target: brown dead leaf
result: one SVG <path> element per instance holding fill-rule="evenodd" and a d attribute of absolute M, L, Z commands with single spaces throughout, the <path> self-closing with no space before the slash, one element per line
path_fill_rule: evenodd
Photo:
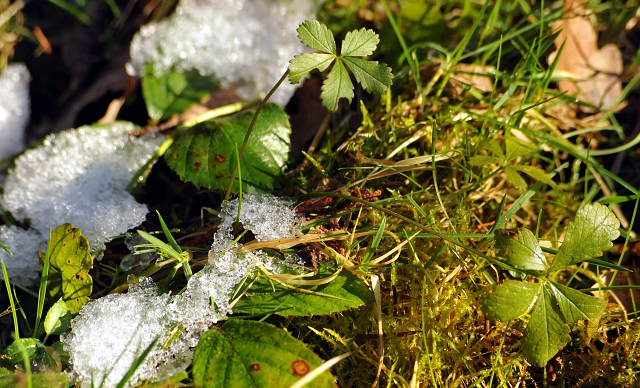
<path fill-rule="evenodd" d="M 564 43 L 564 48 L 555 70 L 565 74 L 568 79 L 558 82 L 559 91 L 567 91 L 569 95 L 573 95 L 602 109 L 614 108 L 613 104 L 622 92 L 621 76 L 623 69 L 622 57 L 619 48 L 613 44 L 608 44 L 599 49 L 597 32 L 587 17 L 581 1 L 565 1 L 564 5 L 565 13 L 563 19 L 554 23 L 554 29 L 562 29 L 559 35 L 554 42 L 557 49 Z M 558 54 L 558 50 L 549 55 L 549 63 L 553 62 Z M 583 110 L 592 112 L 592 110 L 584 109 Z"/>

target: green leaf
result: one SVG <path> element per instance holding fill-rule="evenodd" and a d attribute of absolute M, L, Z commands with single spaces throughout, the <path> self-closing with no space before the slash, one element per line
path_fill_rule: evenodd
<path fill-rule="evenodd" d="M 498 256 L 506 258 L 508 263 L 529 270 L 545 271 L 547 267 L 547 262 L 534 234 L 529 229 L 524 229 L 519 235 L 519 239 L 517 240 L 501 233 L 496 233 L 496 247 L 498 250 Z"/>
<path fill-rule="evenodd" d="M 508 167 L 525 173 L 533 178 L 538 181 L 540 181 L 553 187 L 557 187 L 556 183 L 552 179 L 549 174 L 548 174 L 543 170 L 534 166 L 518 165 L 512 165 Z"/>
<path fill-rule="evenodd" d="M 263 314 L 273 312 L 278 315 L 285 316 L 301 316 L 324 315 L 359 307 L 374 300 L 373 294 L 361 279 L 348 272 L 344 271 L 328 283 L 307 288 L 303 286 L 298 286 L 312 291 L 343 298 L 339 299 L 306 293 L 287 288 L 279 284 L 275 284 L 275 293 L 271 283 L 264 277 L 259 278 L 247 293 L 251 296 L 246 295 L 240 299 L 234 308 L 234 312 L 238 312 L 250 314 Z M 326 277 L 330 274 L 324 273 L 308 280 Z"/>
<path fill-rule="evenodd" d="M 505 166 L 504 169 L 507 179 L 520 193 L 526 192 L 527 186 L 526 181 L 510 166 Z"/>
<path fill-rule="evenodd" d="M 69 380 L 66 373 L 32 373 L 31 376 L 32 387 L 37 388 L 64 387 L 69 385 Z M 0 375 L 0 388 L 6 388 L 27 387 L 27 378 L 24 372 L 20 371 L 16 371 L 8 375 Z"/>
<path fill-rule="evenodd" d="M 192 105 L 198 102 L 207 94 L 217 86 L 216 82 L 210 77 L 205 77 L 199 74 L 196 70 L 192 70 L 184 72 L 179 72 L 172 70 L 165 74 L 158 76 L 154 73 L 153 63 L 147 63 L 144 75 L 141 80 L 142 92 L 149 116 L 155 122 L 167 119 L 175 114 L 183 113 Z"/>
<path fill-rule="evenodd" d="M 591 258 L 600 257 L 603 251 L 610 249 L 613 246 L 612 241 L 618 237 L 620 224 L 615 215 L 604 205 L 597 203 L 585 205 L 577 214 L 574 220 L 569 224 L 564 241 L 555 258 L 551 266 L 550 270 L 555 271 Z"/>
<path fill-rule="evenodd" d="M 6 245 L 1 241 L 0 242 L 0 248 L 1 248 L 11 255 L 13 255 L 12 253 Z"/>
<path fill-rule="evenodd" d="M 500 142 L 493 138 L 482 142 L 484 148 L 488 149 L 494 156 L 498 157 L 503 164 L 507 162 L 503 151 Z"/>
<path fill-rule="evenodd" d="M 523 352 L 534 365 L 544 367 L 553 356 L 572 339 L 568 334 L 568 328 L 561 316 L 556 305 L 548 291 L 547 292 L 544 287 L 532 312 L 531 318 L 525 330 L 522 342 Z"/>
<path fill-rule="evenodd" d="M 507 279 L 504 283 L 494 288 L 492 293 L 482 295 L 480 299 L 481 301 L 481 310 L 486 313 L 488 319 L 493 320 L 507 321 L 518 317 L 528 311 L 535 302 L 541 289 L 541 284 L 537 283 L 529 283 Z"/>
<path fill-rule="evenodd" d="M 176 135 L 174 142 L 165 154 L 168 165 L 184 180 L 211 189 L 224 190 L 228 187 L 230 176 L 235 166 L 235 149 L 240 149 L 253 115 L 253 110 L 237 117 L 226 120 L 202 123 Z M 290 146 L 289 138 L 291 130 L 287 114 L 278 105 L 270 104 L 264 107 L 257 120 L 247 144 L 241 163 L 243 187 L 245 191 L 271 192 L 277 179 L 282 173 L 287 160 Z M 233 192 L 240 192 L 237 177 L 233 186 Z"/>
<path fill-rule="evenodd" d="M 304 53 L 303 54 L 296 56 L 290 61 L 289 70 L 289 78 L 291 83 L 295 84 L 299 83 L 300 79 L 312 70 L 316 68 L 321 71 L 325 71 L 334 60 L 335 56 L 331 54 L 316 53 L 312 54 Z"/>
<path fill-rule="evenodd" d="M 498 163 L 502 163 L 502 160 L 500 158 L 491 156 L 477 155 L 478 156 L 474 156 L 469 159 L 469 164 L 472 166 L 480 166 L 494 164 Z"/>
<path fill-rule="evenodd" d="M 548 285 L 553 293 L 558 303 L 561 312 L 564 317 L 566 323 L 570 323 L 582 320 L 589 320 L 597 325 L 608 303 L 604 299 L 591 296 L 557 283 L 549 282 Z"/>
<path fill-rule="evenodd" d="M 513 136 L 507 136 L 505 140 L 506 144 L 506 162 L 508 162 L 519 157 L 530 153 L 537 150 L 537 145 L 526 138 L 517 138 Z"/>
<path fill-rule="evenodd" d="M 362 29 L 347 32 L 342 44 L 341 52 L 341 56 L 366 56 L 370 55 L 375 51 L 380 40 L 377 34 L 373 30 L 368 30 L 363 27 Z"/>
<path fill-rule="evenodd" d="M 89 272 L 93 265 L 93 261 L 89 251 L 89 243 L 86 237 L 81 235 L 80 228 L 73 228 L 72 224 L 66 223 L 57 227 L 51 234 L 49 245 L 51 249 L 50 258 L 51 265 L 49 275 L 49 294 L 54 299 L 63 298 L 71 314 L 77 314 L 85 303 L 89 300 L 92 290 L 93 282 Z"/>
<path fill-rule="evenodd" d="M 193 373 L 194 385 L 199 388 L 236 388 L 288 387 L 305 375 L 322 364 L 322 360 L 311 351 L 300 341 L 294 338 L 287 332 L 266 323 L 244 320 L 233 320 L 226 323 L 218 330 L 210 330 L 202 336 L 195 350 L 193 362 Z M 320 387 L 335 388 L 334 378 L 326 371 L 305 387 Z"/>
<path fill-rule="evenodd" d="M 336 44 L 332 33 L 327 27 L 316 20 L 307 20 L 300 25 L 297 30 L 298 36 L 302 42 L 309 47 L 325 53 L 336 54 Z"/>
<path fill-rule="evenodd" d="M 18 365 L 24 363 L 24 356 L 21 347 L 25 349 L 27 355 L 30 360 L 35 359 L 47 359 L 48 357 L 44 345 L 38 339 L 32 338 L 22 338 L 15 341 L 4 349 L 4 352 L 0 358 L 0 362 L 4 365 Z"/>
<path fill-rule="evenodd" d="M 327 78 L 324 82 L 321 88 L 322 92 L 321 97 L 323 101 L 323 105 L 328 109 L 333 111 L 337 110 L 339 98 L 346 98 L 350 102 L 354 96 L 353 91 L 354 87 L 347 71 L 341 60 L 337 60 Z"/>
<path fill-rule="evenodd" d="M 44 326 L 45 330 L 48 335 L 58 335 L 64 333 L 69 329 L 72 316 L 66 304 L 61 297 L 49 310 L 44 321 Z"/>
<path fill-rule="evenodd" d="M 389 67 L 384 64 L 380 64 L 376 61 L 368 61 L 363 59 L 346 57 L 343 59 L 344 63 L 353 73 L 356 79 L 363 87 L 367 92 L 380 94 L 384 93 L 392 82 L 393 76 Z"/>

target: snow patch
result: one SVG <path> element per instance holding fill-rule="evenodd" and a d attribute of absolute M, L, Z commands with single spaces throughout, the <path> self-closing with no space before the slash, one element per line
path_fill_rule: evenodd
<path fill-rule="evenodd" d="M 21 152 L 25 146 L 25 128 L 29 120 L 30 112 L 29 84 L 31 77 L 27 67 L 23 64 L 22 63 L 10 64 L 0 75 L 0 94 L 2 97 L 0 104 L 0 147 L 0 160 L 13 156 Z"/>

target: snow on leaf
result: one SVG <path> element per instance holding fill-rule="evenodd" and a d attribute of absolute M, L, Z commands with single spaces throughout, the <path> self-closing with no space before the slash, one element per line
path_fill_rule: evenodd
<path fill-rule="evenodd" d="M 298 29 L 298 36 L 302 42 L 309 47 L 325 53 L 336 54 L 336 44 L 332 33 L 327 27 L 316 20 L 307 20 L 300 25 Z"/>
<path fill-rule="evenodd" d="M 354 87 L 351 81 L 348 73 L 345 67 L 341 61 L 337 61 L 321 88 L 322 92 L 321 97 L 323 101 L 323 106 L 330 110 L 337 110 L 339 98 L 345 98 L 350 102 L 354 95 L 353 91 Z"/>
<path fill-rule="evenodd" d="M 299 82 L 302 77 L 303 77 L 312 70 L 316 68 L 321 71 L 325 71 L 334 60 L 335 56 L 331 54 L 316 53 L 312 54 L 304 53 L 293 58 L 290 62 L 289 71 L 290 71 L 289 78 L 291 83 L 295 84 Z"/>
<path fill-rule="evenodd" d="M 545 258 L 534 234 L 529 229 L 524 229 L 520 234 L 518 240 L 505 235 L 501 233 L 496 233 L 496 248 L 499 248 L 498 256 L 505 257 L 509 263 L 527 270 L 531 270 L 544 271 L 547 267 L 547 262 Z"/>
<path fill-rule="evenodd" d="M 484 294 L 481 298 L 481 310 L 487 314 L 488 319 L 506 321 L 516 318 L 528 311 L 538 298 L 538 294 L 541 288 L 541 284 L 536 284 L 528 283 L 512 280 L 507 280 L 502 284 L 494 288 L 492 293 Z"/>
<path fill-rule="evenodd" d="M 581 292 L 554 282 L 549 282 L 548 284 L 555 297 L 558 302 L 560 310 L 567 323 L 571 323 L 580 320 L 588 320 L 598 325 L 599 320 L 608 303 L 603 299 L 587 295 Z"/>
<path fill-rule="evenodd" d="M 362 29 L 348 32 L 347 33 L 343 42 L 341 50 L 341 56 L 367 56 L 372 54 L 375 50 L 380 40 L 377 34 L 373 30 L 368 30 L 363 27 Z"/>
<path fill-rule="evenodd" d="M 380 64 L 376 61 L 369 61 L 362 59 L 346 57 L 343 59 L 344 63 L 353 73 L 356 79 L 363 87 L 368 92 L 381 94 L 385 92 L 392 81 L 391 69 L 384 64 Z"/>
<path fill-rule="evenodd" d="M 559 270 L 569 265 L 576 264 L 588 259 L 601 256 L 603 251 L 610 249 L 613 246 L 612 241 L 618 237 L 620 224 L 615 215 L 605 206 L 599 203 L 586 204 L 577 214 L 574 220 L 569 224 L 563 244 L 556 255 L 550 269 L 552 271 Z"/>
<path fill-rule="evenodd" d="M 544 287 L 532 312 L 530 320 L 525 330 L 522 342 L 523 352 L 533 364 L 544 368 L 547 363 L 571 338 L 568 334 L 568 327 L 564 321 L 551 295 Z"/>

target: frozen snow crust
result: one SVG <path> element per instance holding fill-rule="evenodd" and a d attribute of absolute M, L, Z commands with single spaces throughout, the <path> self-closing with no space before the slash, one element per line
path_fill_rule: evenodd
<path fill-rule="evenodd" d="M 102 386 L 106 388 L 115 387 L 126 373 L 134 361 L 157 338 L 156 344 L 126 386 L 131 388 L 143 380 L 160 381 L 187 368 L 192 361 L 194 349 L 203 333 L 214 323 L 225 318 L 230 311 L 229 306 L 233 290 L 245 276 L 251 274 L 259 262 L 272 272 L 279 272 L 283 265 L 291 264 L 296 259 L 274 260 L 261 251 L 238 253 L 231 250 L 233 244 L 232 225 L 238 217 L 238 199 L 223 204 L 220 216 L 222 220 L 215 235 L 208 265 L 189 279 L 186 291 L 179 295 L 161 294 L 150 278 L 141 278 L 132 284 L 127 294 L 112 295 L 88 302 L 71 324 L 71 331 L 60 338 L 70 355 L 70 361 L 79 380 L 83 386 Z M 298 221 L 288 202 L 270 195 L 248 194 L 243 197 L 239 221 L 260 240 L 290 237 L 295 235 Z M 184 328 L 177 339 L 166 345 L 175 329 Z M 216 309 L 211 307 L 210 297 L 214 301 Z"/>
<path fill-rule="evenodd" d="M 25 143 L 25 128 L 29 120 L 30 111 L 29 83 L 31 78 L 28 69 L 24 64 L 19 63 L 17 64 L 10 64 L 0 75 L 0 96 L 2 96 L 0 103 L 0 160 L 14 155 L 19 153 L 24 149 Z"/>
<path fill-rule="evenodd" d="M 15 284 L 27 287 L 37 283 L 40 279 L 40 267 L 38 255 L 38 246 L 43 252 L 46 251 L 46 239 L 35 230 L 25 230 L 15 226 L 2 225 L 0 228 L 0 240 L 11 250 L 13 256 L 9 255 L 4 249 L 0 248 L 0 260 L 4 261 L 9 277 L 11 284 Z M 0 280 L 5 278 L 0 270 Z"/>
<path fill-rule="evenodd" d="M 163 74 L 174 66 L 179 71 L 196 69 L 203 75 L 214 75 L 221 83 L 221 88 L 236 87 L 239 94 L 246 99 L 252 99 L 262 92 L 268 92 L 285 72 L 291 58 L 309 49 L 298 40 L 296 29 L 305 20 L 314 18 L 318 4 L 318 0 L 187 0 L 181 2 L 174 15 L 161 22 L 146 25 L 134 36 L 131 46 L 131 61 L 128 65 L 129 74 L 140 77 L 144 74 L 146 63 L 153 63 L 156 74 Z M 286 105 L 296 87 L 285 81 L 270 99 L 281 105 Z"/>
<path fill-rule="evenodd" d="M 58 225 L 68 222 L 81 229 L 94 251 L 102 248 L 109 237 L 123 233 L 144 221 L 148 210 L 146 205 L 138 203 L 125 189 L 135 172 L 150 159 L 164 140 L 164 136 L 148 134 L 137 139 L 127 134 L 137 129 L 132 123 L 119 122 L 111 124 L 87 126 L 65 131 L 48 136 L 42 145 L 26 152 L 17 159 L 15 167 L 6 178 L 4 195 L 0 201 L 1 205 L 17 219 L 23 221 L 30 220 L 31 226 L 45 236 Z M 12 242 L 3 240 L 7 245 Z"/>

